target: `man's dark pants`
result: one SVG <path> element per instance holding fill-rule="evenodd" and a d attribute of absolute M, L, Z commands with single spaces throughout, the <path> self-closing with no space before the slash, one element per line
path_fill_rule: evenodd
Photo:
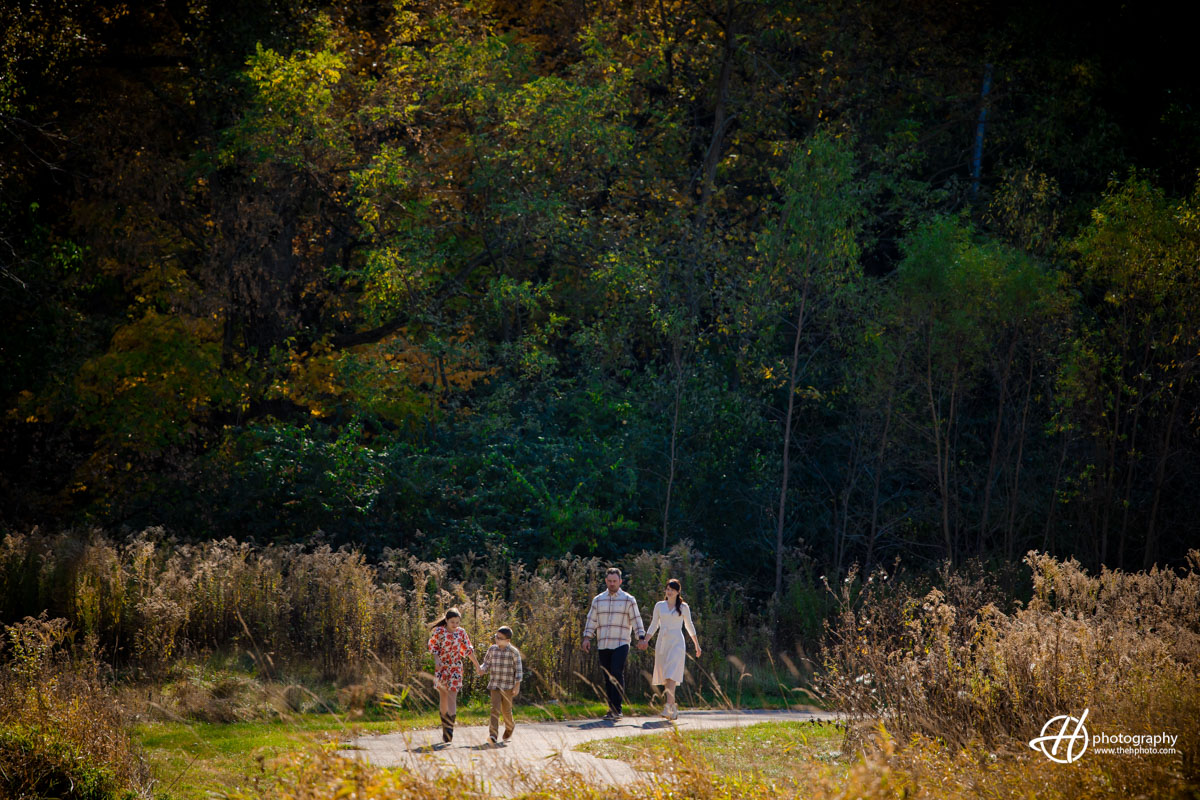
<path fill-rule="evenodd" d="M 604 677 L 607 699 L 610 709 L 617 714 L 621 713 L 624 688 L 624 670 L 630 646 L 626 644 L 614 649 L 599 649 L 599 662 L 602 669 L 606 673 Z"/>

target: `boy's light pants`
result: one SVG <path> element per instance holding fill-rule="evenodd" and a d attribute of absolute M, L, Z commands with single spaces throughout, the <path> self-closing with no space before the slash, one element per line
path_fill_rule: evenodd
<path fill-rule="evenodd" d="M 515 725 L 512 713 L 512 705 L 513 699 L 512 690 L 490 689 L 491 709 L 489 724 L 489 735 L 493 738 L 497 738 L 499 721 L 502 715 L 505 726 L 504 740 L 509 739 L 512 735 Z"/>

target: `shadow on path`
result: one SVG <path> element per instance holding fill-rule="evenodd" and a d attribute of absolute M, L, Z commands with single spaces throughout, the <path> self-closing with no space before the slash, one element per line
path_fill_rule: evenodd
<path fill-rule="evenodd" d="M 617 728 L 617 723 L 611 720 L 595 720 L 579 724 L 573 724 L 567 723 L 566 727 L 579 730 L 591 730 L 603 728 Z"/>
<path fill-rule="evenodd" d="M 673 727 L 674 723 L 669 720 L 660 720 L 656 721 L 648 721 L 637 727 L 647 730 L 651 730 L 664 729 Z"/>

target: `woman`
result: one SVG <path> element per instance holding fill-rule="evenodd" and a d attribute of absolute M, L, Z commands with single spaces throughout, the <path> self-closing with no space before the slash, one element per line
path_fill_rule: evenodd
<path fill-rule="evenodd" d="M 688 604 L 682 601 L 680 581 L 671 578 L 667 584 L 664 600 L 655 604 L 651 623 L 646 633 L 647 642 L 657 631 L 659 635 L 655 647 L 655 660 L 651 684 L 665 686 L 666 701 L 662 716 L 672 720 L 677 718 L 678 710 L 675 699 L 675 687 L 683 681 L 686 652 L 686 645 L 683 633 L 685 628 L 691 637 L 697 659 L 702 654 Z"/>
<path fill-rule="evenodd" d="M 448 743 L 452 740 L 456 717 L 457 694 L 461 691 L 463 682 L 462 658 L 468 657 L 477 670 L 481 667 L 474 653 L 474 648 L 465 629 L 461 627 L 461 613 L 455 608 L 449 608 L 442 619 L 433 624 L 428 647 L 434 658 L 435 687 L 439 694 L 443 741 Z"/>

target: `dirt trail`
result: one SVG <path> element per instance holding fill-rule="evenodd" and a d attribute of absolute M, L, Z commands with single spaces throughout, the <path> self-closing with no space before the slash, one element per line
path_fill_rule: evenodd
<path fill-rule="evenodd" d="M 599 758 L 573 750 L 577 745 L 591 740 L 662 733 L 674 725 L 681 731 L 744 726 L 767 721 L 820 721 L 836 719 L 836 714 L 784 711 L 683 711 L 674 723 L 655 717 L 626 717 L 619 721 L 583 720 L 518 724 L 514 737 L 506 746 L 492 746 L 488 741 L 487 726 L 458 726 L 452 744 L 442 745 L 439 730 L 426 730 L 362 737 L 349 742 L 355 749 L 341 751 L 348 757 L 360 758 L 383 767 L 402 766 L 421 773 L 452 768 L 473 776 L 497 797 L 510 796 L 544 781 L 558 772 L 577 772 L 591 780 L 612 783 L 627 783 L 639 781 L 643 775 L 623 761 Z"/>

